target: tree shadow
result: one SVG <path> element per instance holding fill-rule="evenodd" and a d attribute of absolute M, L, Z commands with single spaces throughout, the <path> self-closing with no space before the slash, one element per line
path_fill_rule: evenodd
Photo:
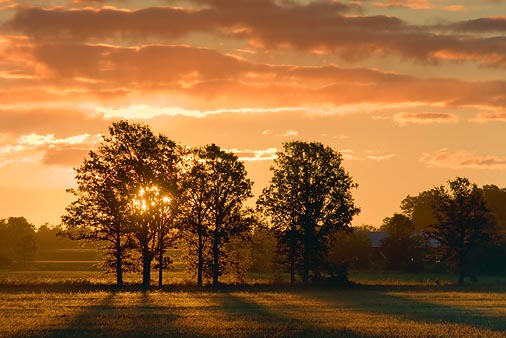
<path fill-rule="evenodd" d="M 136 299 L 130 304 L 123 304 L 117 302 L 117 297 L 119 293 L 111 291 L 97 304 L 88 305 L 75 315 L 68 315 L 69 320 L 61 326 L 38 330 L 34 336 L 41 337 L 52 337 L 56 338 L 79 337 L 139 337 L 139 332 L 143 332 L 145 337 L 156 337 L 179 336 L 179 331 L 173 323 L 178 316 L 169 307 L 152 305 L 149 300 L 147 293 L 135 293 Z M 116 324 L 121 323 L 121 326 Z"/>
<path fill-rule="evenodd" d="M 363 292 L 355 293 L 353 297 L 335 297 L 340 294 L 330 292 L 325 297 L 319 296 L 321 300 L 333 305 L 339 304 L 340 307 L 346 304 L 355 311 L 382 314 L 396 317 L 400 319 L 421 322 L 439 324 L 458 324 L 471 326 L 477 329 L 484 329 L 501 332 L 506 331 L 506 322 L 503 316 L 495 316 L 482 313 L 472 309 L 467 309 L 451 305 L 445 305 L 404 296 L 395 292 L 409 292 L 411 289 L 385 290 L 376 287 L 373 289 L 364 288 Z M 446 290 L 442 292 L 453 292 Z"/>
<path fill-rule="evenodd" d="M 327 337 L 372 338 L 377 337 L 372 335 L 359 333 L 347 328 L 339 328 L 333 329 L 321 326 L 316 323 L 296 317 L 290 316 L 286 310 L 287 303 L 280 303 L 275 306 L 264 306 L 256 302 L 247 300 L 245 298 L 237 296 L 229 292 L 224 292 L 221 310 L 227 313 L 229 318 L 235 320 L 242 320 L 251 324 L 248 327 L 257 329 L 244 336 L 255 337 L 261 336 L 266 337 Z"/>

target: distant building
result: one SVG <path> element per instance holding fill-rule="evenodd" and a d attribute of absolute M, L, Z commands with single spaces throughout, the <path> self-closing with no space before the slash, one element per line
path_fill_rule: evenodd
<path fill-rule="evenodd" d="M 388 233 L 384 232 L 368 232 L 367 235 L 371 241 L 371 244 L 372 248 L 380 248 L 381 246 L 381 241 L 385 238 L 389 236 Z"/>

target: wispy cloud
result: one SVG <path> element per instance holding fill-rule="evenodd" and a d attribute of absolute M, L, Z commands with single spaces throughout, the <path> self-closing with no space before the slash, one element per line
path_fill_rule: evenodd
<path fill-rule="evenodd" d="M 275 135 L 277 136 L 284 137 L 294 137 L 299 135 L 299 132 L 295 130 L 287 130 L 286 132 L 279 134 Z"/>
<path fill-rule="evenodd" d="M 465 151 L 450 152 L 445 148 L 431 154 L 429 153 L 424 153 L 421 158 L 421 161 L 429 167 L 436 168 L 463 169 L 463 168 L 484 169 L 502 169 L 506 168 L 506 157 L 490 155 L 477 155 L 473 153 Z"/>
<path fill-rule="evenodd" d="M 277 148 L 266 148 L 268 149 L 257 150 L 243 149 L 245 150 L 235 149 L 228 149 L 228 151 L 232 152 L 242 161 L 266 161 L 273 160 L 277 157 L 276 153 L 278 152 Z"/>
<path fill-rule="evenodd" d="M 97 146 L 103 140 L 101 135 L 82 134 L 64 138 L 58 138 L 51 134 L 44 135 L 32 133 L 31 134 L 23 135 L 17 139 L 15 144 L 7 144 L 0 147 L 0 166 L 12 165 L 16 166 L 24 164 L 35 163 L 42 163 L 47 165 L 68 166 L 74 165 L 82 161 L 86 153 Z"/>
<path fill-rule="evenodd" d="M 266 113 L 292 111 L 299 111 L 304 110 L 304 108 L 292 107 L 270 108 L 239 108 L 235 109 L 201 110 L 194 110 L 177 107 L 161 107 L 144 104 L 132 105 L 124 107 L 115 107 L 115 108 L 99 106 L 92 108 L 91 116 L 101 115 L 106 119 L 116 119 L 120 118 L 129 119 L 144 120 L 151 119 L 162 116 L 183 116 L 199 118 L 203 118 L 207 116 L 228 113 Z"/>
<path fill-rule="evenodd" d="M 506 122 L 506 112 L 480 112 L 474 117 L 470 120 L 471 122 L 484 123 L 497 121 L 500 122 Z"/>
<path fill-rule="evenodd" d="M 444 6 L 443 5 L 442 10 L 450 12 L 464 12 L 468 11 L 468 8 L 466 6 L 460 5 L 447 5 L 449 6 Z"/>
<path fill-rule="evenodd" d="M 403 7 L 413 9 L 430 9 L 434 8 L 434 5 L 432 4 L 430 0 L 388 0 L 384 1 L 377 1 L 373 3 L 374 6 L 379 7 Z"/>
<path fill-rule="evenodd" d="M 401 126 L 405 126 L 411 124 L 422 124 L 445 123 L 454 123 L 458 122 L 458 118 L 455 114 L 430 112 L 414 113 L 401 112 L 394 115 L 392 120 Z"/>
<path fill-rule="evenodd" d="M 340 150 L 340 152 L 345 160 L 361 161 L 366 160 L 374 161 L 379 162 L 389 160 L 396 157 L 398 155 L 393 153 L 387 154 L 376 154 L 374 151 L 370 150 L 365 151 L 366 154 L 363 156 L 355 155 L 353 150 L 351 149 L 343 149 L 345 150 Z"/>

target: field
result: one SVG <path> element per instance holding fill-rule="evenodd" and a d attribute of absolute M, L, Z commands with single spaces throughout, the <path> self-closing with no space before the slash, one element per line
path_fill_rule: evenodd
<path fill-rule="evenodd" d="M 139 274 L 125 275 L 126 286 L 121 288 L 114 287 L 114 277 L 99 270 L 95 265 L 96 255 L 91 251 L 81 254 L 68 250 L 60 252 L 46 253 L 28 269 L 0 270 L 0 337 L 216 337 L 404 337 L 506 337 L 506 277 L 481 277 L 479 282 L 461 287 L 454 285 L 455 277 L 444 274 L 415 274 L 376 272 L 352 272 L 349 277 L 356 285 L 348 287 L 301 288 L 272 283 L 287 282 L 287 276 L 268 274 L 249 274 L 248 285 L 238 286 L 230 285 L 217 289 L 206 287 L 199 289 L 189 284 L 189 277 L 180 266 L 165 275 L 163 290 L 139 291 Z M 222 280 L 233 284 L 234 276 L 227 276 Z"/>
<path fill-rule="evenodd" d="M 463 287 L 451 285 L 427 286 L 427 277 L 418 282 L 399 281 L 390 285 L 374 282 L 374 278 L 369 277 L 369 285 L 337 288 L 308 288 L 264 285 L 230 286 L 217 290 L 210 288 L 199 289 L 189 286 L 169 286 L 160 291 L 141 292 L 134 284 L 118 289 L 100 279 L 103 274 L 97 271 L 23 272 L 12 272 L 1 273 L 0 296 L 0 337 L 212 337 L 216 336 L 237 337 L 500 337 L 506 337 L 506 284 L 502 281 L 489 281 Z M 358 275 L 365 282 L 367 275 Z"/>

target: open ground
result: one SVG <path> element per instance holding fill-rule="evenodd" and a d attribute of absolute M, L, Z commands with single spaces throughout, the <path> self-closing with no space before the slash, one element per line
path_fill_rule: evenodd
<path fill-rule="evenodd" d="M 382 277 L 383 282 L 375 282 L 374 278 L 359 274 L 354 277 L 366 284 L 344 287 L 307 288 L 272 285 L 226 286 L 220 289 L 170 285 L 161 290 L 142 292 L 135 283 L 122 288 L 96 280 L 84 280 L 95 272 L 68 272 L 65 280 L 65 271 L 55 275 L 39 272 L 3 273 L 0 288 L 0 337 L 212 337 L 216 336 L 235 337 L 506 337 L 506 284 L 501 280 L 486 280 L 474 285 L 459 287 L 452 285 L 436 285 L 429 279 L 394 281 L 398 276 Z"/>

